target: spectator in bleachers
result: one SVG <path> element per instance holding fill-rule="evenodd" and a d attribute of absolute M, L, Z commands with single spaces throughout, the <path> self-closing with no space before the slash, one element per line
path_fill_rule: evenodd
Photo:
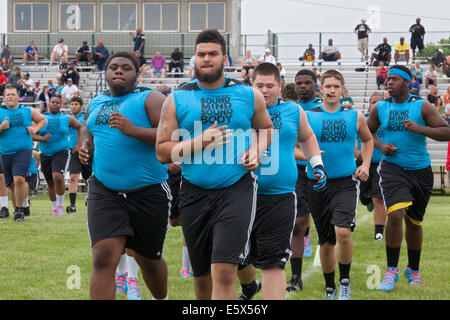
<path fill-rule="evenodd" d="M 33 89 L 34 100 L 36 101 L 38 98 L 42 90 L 42 89 L 40 85 L 40 81 L 41 80 L 37 79 L 34 84 Z"/>
<path fill-rule="evenodd" d="M 333 41 L 334 40 L 330 39 L 328 41 L 328 45 L 324 47 L 322 51 L 319 55 L 319 66 L 321 66 L 322 62 L 325 61 L 337 61 L 339 66 L 340 64 L 341 66 L 341 54 L 337 46 L 333 45 Z"/>
<path fill-rule="evenodd" d="M 33 85 L 34 87 L 34 82 L 31 78 L 29 73 L 25 72 L 22 76 L 23 80 L 21 84 L 21 88 L 19 90 L 19 96 L 23 98 L 22 101 L 30 102 L 34 102 L 35 101 L 34 96 Z"/>
<path fill-rule="evenodd" d="M 3 72 L 7 78 L 8 78 L 11 73 L 12 69 L 9 63 L 3 63 L 3 60 L 2 63 L 0 66 L 2 68 Z"/>
<path fill-rule="evenodd" d="M 387 66 L 388 66 L 391 60 L 391 47 L 388 43 L 388 40 L 385 36 L 383 39 L 383 43 L 379 44 L 378 46 L 374 48 L 370 61 L 370 65 L 377 66 L 378 66 L 380 61 L 382 61 L 386 67 Z M 374 61 L 373 63 L 374 59 L 376 59 L 375 62 Z"/>
<path fill-rule="evenodd" d="M 131 36 L 134 43 L 134 47 L 133 51 L 135 52 L 140 51 L 143 56 L 144 56 L 145 42 L 146 37 L 145 36 L 142 32 L 142 30 L 141 28 L 137 28 L 136 31 L 136 36 L 131 32 L 129 33 Z"/>
<path fill-rule="evenodd" d="M 258 64 L 264 62 L 268 62 L 273 64 L 276 65 L 276 58 L 271 54 L 271 50 L 268 48 L 266 48 L 265 51 L 265 53 L 259 58 L 257 62 Z"/>
<path fill-rule="evenodd" d="M 147 60 L 142 55 L 140 51 L 137 51 L 134 53 L 137 58 L 138 58 L 140 65 L 139 69 L 138 78 L 137 80 L 139 85 L 142 85 L 143 81 L 143 77 L 147 72 Z"/>
<path fill-rule="evenodd" d="M 48 104 L 52 95 L 50 92 L 50 89 L 48 85 L 44 85 L 42 91 L 38 97 L 39 105 L 41 113 L 47 112 L 48 110 Z"/>
<path fill-rule="evenodd" d="M 444 66 L 444 73 L 447 78 L 450 78 L 450 55 L 448 55 L 445 61 Z"/>
<path fill-rule="evenodd" d="M 183 52 L 181 52 L 179 48 L 175 48 L 173 52 L 171 54 L 169 66 L 169 72 L 170 74 L 174 68 L 176 72 L 180 72 L 183 73 L 184 71 L 184 56 Z M 178 71 L 175 69 L 179 69 Z"/>
<path fill-rule="evenodd" d="M 94 60 L 96 63 L 98 67 L 98 70 L 103 71 L 105 67 L 105 64 L 109 56 L 109 52 L 107 48 L 104 45 L 103 41 L 101 39 L 98 43 L 98 45 L 94 50 Z"/>
<path fill-rule="evenodd" d="M 443 99 L 444 99 L 445 110 L 443 111 L 445 112 L 444 117 L 450 125 L 450 85 L 447 89 L 447 93 L 445 94 Z"/>
<path fill-rule="evenodd" d="M 91 64 L 91 58 L 92 58 L 91 54 L 91 50 L 86 40 L 84 40 L 81 47 L 78 48 L 76 52 L 76 59 L 81 62 L 86 62 L 89 64 Z"/>
<path fill-rule="evenodd" d="M 304 66 L 306 60 L 307 62 L 311 61 L 313 66 L 314 66 L 315 54 L 315 49 L 314 49 L 312 44 L 309 44 L 308 47 L 303 54 L 303 56 L 298 59 L 301 61 L 302 61 L 302 66 Z"/>
<path fill-rule="evenodd" d="M 425 31 L 424 27 L 420 24 L 421 20 L 422 19 L 418 18 L 416 20 L 416 24 L 412 25 L 409 30 L 411 34 L 411 40 L 410 42 L 412 51 L 413 59 L 414 61 L 415 57 L 415 54 L 416 46 L 419 50 L 419 56 L 422 57 L 423 55 L 424 41 L 424 37 Z"/>
<path fill-rule="evenodd" d="M 366 24 L 366 19 L 362 17 L 361 22 L 361 23 L 356 26 L 353 32 L 357 34 L 357 48 L 358 50 L 361 54 L 361 62 L 363 62 L 365 58 L 367 62 L 368 58 L 368 35 L 371 31 L 370 27 Z"/>
<path fill-rule="evenodd" d="M 19 91 L 21 87 L 22 81 L 23 83 L 23 78 L 22 76 L 20 67 L 16 66 L 18 67 L 15 67 L 13 72 L 11 72 L 8 78 L 8 84 L 13 87 L 14 87 Z"/>
<path fill-rule="evenodd" d="M 156 88 L 156 90 L 160 92 L 166 96 L 167 96 L 171 93 L 171 89 L 165 84 L 159 84 Z"/>
<path fill-rule="evenodd" d="M 280 62 L 277 62 L 276 65 L 280 73 L 280 77 L 282 81 L 282 87 L 284 87 L 285 79 L 287 74 L 286 71 Z"/>
<path fill-rule="evenodd" d="M 410 83 L 409 90 L 411 94 L 418 95 L 420 94 L 420 84 L 418 80 L 415 75 L 412 75 L 412 79 Z"/>
<path fill-rule="evenodd" d="M 60 61 L 64 56 L 68 61 L 68 47 L 65 43 L 64 45 L 64 39 L 61 38 L 58 42 L 53 49 L 52 53 L 51 53 L 49 65 L 51 66 L 52 65 L 54 60 L 56 61 Z"/>
<path fill-rule="evenodd" d="M 13 52 L 10 50 L 8 45 L 6 43 L 3 47 L 3 50 L 0 56 L 2 64 L 3 65 L 9 64 L 12 70 L 13 66 L 14 68 Z"/>
<path fill-rule="evenodd" d="M 415 65 L 412 65 L 410 69 L 411 69 L 411 74 L 415 76 L 420 84 L 424 83 L 423 82 L 423 68 L 422 68 L 419 60 L 416 60 L 414 64 Z"/>
<path fill-rule="evenodd" d="M 436 71 L 440 73 L 444 73 L 444 64 L 446 61 L 445 57 L 443 55 L 443 50 L 441 49 L 437 49 L 436 55 L 430 58 L 426 56 L 425 57 L 425 58 L 427 61 L 432 63 Z"/>
<path fill-rule="evenodd" d="M 80 75 L 79 77 L 79 72 L 77 68 L 77 63 L 79 63 L 75 60 L 71 62 L 73 63 L 68 62 L 64 56 L 61 63 L 59 66 L 59 70 L 61 77 L 62 80 L 64 84 L 67 83 L 67 78 L 71 78 L 73 82 L 73 84 L 78 85 L 79 83 Z"/>
<path fill-rule="evenodd" d="M 298 94 L 296 90 L 295 83 L 288 83 L 284 88 L 282 93 L 282 97 L 287 100 L 295 102 L 299 101 L 298 100 Z"/>
<path fill-rule="evenodd" d="M 432 63 L 429 67 L 429 68 L 425 73 L 425 85 L 427 89 L 430 84 L 433 85 L 437 85 L 437 72 L 435 69 L 433 64 Z"/>
<path fill-rule="evenodd" d="M 28 58 L 34 59 L 35 65 L 38 65 L 38 58 L 39 60 L 38 49 L 36 45 L 35 47 L 34 41 L 31 41 L 29 45 L 25 48 L 23 55 L 23 61 L 22 66 L 25 66 Z"/>
<path fill-rule="evenodd" d="M 73 79 L 69 78 L 67 79 L 67 83 L 62 90 L 61 95 L 62 96 L 64 105 L 66 105 L 70 100 L 73 96 L 77 96 L 79 95 L 79 91 L 76 85 L 74 85 L 72 80 Z"/>
<path fill-rule="evenodd" d="M 384 87 L 384 89 L 386 89 L 387 83 L 387 77 L 389 70 L 389 69 L 385 67 L 383 61 L 379 61 L 379 64 L 375 71 L 376 71 L 376 81 L 378 89 L 379 91 L 382 84 Z"/>
<path fill-rule="evenodd" d="M 349 95 L 349 94 L 348 90 L 344 90 L 344 91 L 340 100 L 340 104 L 352 108 L 354 104 L 353 100 Z"/>
<path fill-rule="evenodd" d="M 47 84 L 49 88 L 49 92 L 52 96 L 55 95 L 56 89 L 56 88 L 53 84 L 53 80 L 49 79 Z"/>
<path fill-rule="evenodd" d="M 426 100 L 435 106 L 436 109 L 439 114 L 443 115 L 444 111 L 443 104 L 442 100 L 439 94 L 439 91 L 437 86 L 433 86 L 430 90 L 430 93 L 427 95 Z"/>
<path fill-rule="evenodd" d="M 189 77 L 192 79 L 196 78 L 195 77 L 195 54 L 190 58 L 189 65 Z"/>
<path fill-rule="evenodd" d="M 256 60 L 252 55 L 252 54 L 251 50 L 247 50 L 246 53 L 245 57 L 242 59 L 241 63 L 242 67 L 241 72 L 241 78 L 243 81 L 248 80 L 252 77 L 253 71 L 256 66 Z"/>
<path fill-rule="evenodd" d="M 395 64 L 398 64 L 398 61 L 406 61 L 406 65 L 409 65 L 409 52 L 410 48 L 408 44 L 404 42 L 404 37 L 400 37 L 400 42 L 396 44 L 395 49 L 395 54 L 394 56 Z"/>
<path fill-rule="evenodd" d="M 444 101 L 444 104 L 447 105 L 445 106 L 450 105 L 450 85 L 447 89 L 447 93 L 445 93 L 443 97 Z"/>
<path fill-rule="evenodd" d="M 62 96 L 62 91 L 64 87 L 64 83 L 62 81 L 60 77 L 57 77 L 57 85 L 55 91 L 55 96 Z"/>
<path fill-rule="evenodd" d="M 6 76 L 3 72 L 3 70 L 0 66 L 0 96 L 3 96 L 3 92 L 6 85 L 8 81 L 7 77 Z"/>
<path fill-rule="evenodd" d="M 159 77 L 164 78 L 165 76 L 167 65 L 165 57 L 161 55 L 160 51 L 156 50 L 155 54 L 152 58 L 151 60 L 150 77 L 152 78 Z"/>

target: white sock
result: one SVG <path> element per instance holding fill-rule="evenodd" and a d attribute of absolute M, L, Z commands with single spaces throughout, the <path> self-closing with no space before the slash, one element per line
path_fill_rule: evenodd
<path fill-rule="evenodd" d="M 1 196 L 0 199 L 1 207 L 7 207 L 8 209 L 8 196 Z"/>
<path fill-rule="evenodd" d="M 168 294 L 165 298 L 161 299 L 157 299 L 153 297 L 152 300 L 168 300 Z"/>
<path fill-rule="evenodd" d="M 139 267 L 137 263 L 134 258 L 134 257 L 126 255 L 128 267 L 128 277 L 133 278 L 137 278 L 138 274 L 138 271 Z"/>
<path fill-rule="evenodd" d="M 57 210 L 57 202 L 55 201 L 51 201 L 52 208 L 53 210 Z"/>
<path fill-rule="evenodd" d="M 120 275 L 124 275 L 127 271 L 128 264 L 127 263 L 127 256 L 124 252 L 124 254 L 122 254 L 118 265 L 117 268 L 117 273 Z"/>
<path fill-rule="evenodd" d="M 182 257 L 182 269 L 189 269 L 191 268 L 191 264 L 189 255 L 188 250 L 186 246 L 183 246 Z"/>
<path fill-rule="evenodd" d="M 64 205 L 64 198 L 65 194 L 60 195 L 56 194 L 57 206 L 61 206 L 60 207 Z"/>
<path fill-rule="evenodd" d="M 29 207 L 29 203 L 28 196 L 27 196 L 24 201 L 23 204 L 23 208 L 25 208 Z"/>

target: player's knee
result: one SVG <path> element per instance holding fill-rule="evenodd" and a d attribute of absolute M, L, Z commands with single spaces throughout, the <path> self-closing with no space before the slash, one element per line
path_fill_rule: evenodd
<path fill-rule="evenodd" d="M 13 178 L 15 186 L 19 186 L 24 185 L 26 181 L 24 177 L 20 176 L 14 176 L 14 178 Z"/>
<path fill-rule="evenodd" d="M 339 242 L 346 242 L 351 241 L 351 230 L 348 228 L 341 228 L 339 227 L 335 229 L 336 234 L 336 238 L 337 238 Z"/>
<path fill-rule="evenodd" d="M 220 267 L 215 270 L 213 278 L 220 286 L 225 286 L 223 287 L 229 286 L 234 284 L 236 276 L 236 270 L 233 268 L 224 267 Z"/>
<path fill-rule="evenodd" d="M 115 268 L 114 261 L 115 261 L 113 251 L 105 248 L 100 248 L 102 249 L 97 249 L 93 251 L 93 256 L 92 260 L 93 268 L 97 270 L 104 270 L 108 268 Z"/>

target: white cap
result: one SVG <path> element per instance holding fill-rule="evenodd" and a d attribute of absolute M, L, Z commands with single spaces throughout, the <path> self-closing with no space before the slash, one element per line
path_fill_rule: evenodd
<path fill-rule="evenodd" d="M 442 49 L 438 49 L 439 52 L 443 53 L 443 50 Z"/>
<path fill-rule="evenodd" d="M 265 52 L 271 52 L 271 51 L 268 47 L 267 49 L 266 47 Z"/>

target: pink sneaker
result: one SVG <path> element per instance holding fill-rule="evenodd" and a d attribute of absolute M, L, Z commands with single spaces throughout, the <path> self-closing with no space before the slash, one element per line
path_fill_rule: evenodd
<path fill-rule="evenodd" d="M 57 206 L 57 215 L 60 216 L 64 216 L 65 214 L 64 207 L 62 206 Z"/>
<path fill-rule="evenodd" d="M 184 268 L 180 270 L 180 277 L 184 278 L 188 278 L 193 276 L 193 275 L 192 271 L 188 268 Z"/>
<path fill-rule="evenodd" d="M 126 294 L 127 292 L 127 274 L 119 275 L 116 270 L 115 276 L 116 290 L 116 294 Z"/>
<path fill-rule="evenodd" d="M 52 215 L 56 216 L 57 214 L 57 210 L 56 209 L 52 209 Z"/>
<path fill-rule="evenodd" d="M 127 280 L 127 288 L 128 286 L 127 295 L 127 299 L 130 300 L 141 300 L 141 296 L 139 291 L 138 280 L 137 278 L 127 277 L 126 282 Z"/>

